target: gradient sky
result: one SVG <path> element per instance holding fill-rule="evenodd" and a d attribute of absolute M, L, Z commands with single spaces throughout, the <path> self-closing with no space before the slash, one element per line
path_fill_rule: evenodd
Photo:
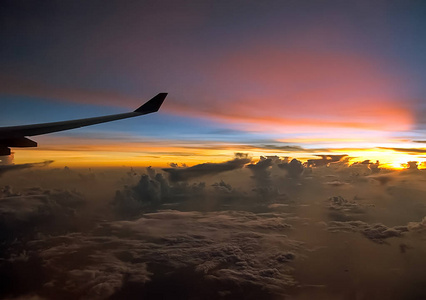
<path fill-rule="evenodd" d="M 172 162 L 193 164 L 201 162 L 226 160 L 236 152 L 245 152 L 255 156 L 269 154 L 307 159 L 315 154 L 344 153 L 361 160 L 366 159 L 379 160 L 395 167 L 410 160 L 425 161 L 426 105 L 426 4 L 421 1 L 93 1 L 2 1 L 0 9 L 0 126 L 5 126 L 72 119 L 124 112 L 135 108 L 159 92 L 168 92 L 169 96 L 158 114 L 38 137 L 39 149 L 15 149 L 15 162 L 28 162 L 54 158 L 57 165 L 147 165 L 164 166 Z"/>

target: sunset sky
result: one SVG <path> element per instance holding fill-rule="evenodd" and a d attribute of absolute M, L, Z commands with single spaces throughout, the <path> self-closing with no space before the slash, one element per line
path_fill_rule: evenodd
<path fill-rule="evenodd" d="M 70 1 L 58 2 L 2 1 L 0 9 L 0 127 L 82 118 L 131 111 L 161 91 L 170 93 L 159 113 L 35 138 L 40 147 L 29 149 L 13 149 L 16 164 L 54 159 L 56 166 L 166 166 L 171 163 L 193 164 L 229 160 L 237 152 L 247 153 L 251 156 L 272 155 L 296 157 L 303 161 L 321 154 L 347 154 L 353 160 L 378 160 L 386 166 L 397 168 L 409 161 L 426 162 L 426 67 L 426 4 L 421 1 L 127 1 Z"/>
<path fill-rule="evenodd" d="M 0 154 L 8 153 L 4 147 L 20 140 L 18 134 L 6 136 L 4 127 L 71 120 L 132 112 L 159 93 L 169 93 L 158 112 L 77 129 L 30 137 L 39 144 L 37 148 L 13 148 L 11 156 L 0 156 L 0 299 L 170 299 L 275 300 L 386 299 L 391 300 L 426 299 L 426 0 L 89 0 L 0 0 Z"/>

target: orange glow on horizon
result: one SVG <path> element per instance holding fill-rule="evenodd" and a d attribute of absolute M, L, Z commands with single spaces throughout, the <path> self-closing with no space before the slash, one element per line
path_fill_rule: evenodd
<path fill-rule="evenodd" d="M 148 143 L 124 143 L 119 146 L 112 144 L 100 144 L 84 145 L 80 144 L 58 145 L 36 149 L 14 149 L 14 163 L 29 163 L 50 160 L 56 161 L 51 167 L 120 167 L 124 166 L 131 167 L 167 167 L 172 163 L 183 164 L 190 166 L 207 162 L 221 162 L 232 159 L 237 152 L 247 153 L 255 161 L 261 156 L 273 156 L 297 158 L 303 162 L 322 154 L 337 155 L 346 154 L 349 158 L 349 164 L 368 160 L 374 162 L 378 159 L 382 168 L 397 169 L 404 169 L 403 165 L 410 161 L 417 161 L 420 168 L 424 168 L 426 164 L 426 159 L 424 155 L 378 148 L 366 149 L 345 148 L 337 149 L 330 149 L 326 151 L 314 150 L 310 152 L 306 149 L 302 151 L 293 150 L 285 151 L 277 149 L 267 149 L 260 147 L 244 145 L 222 145 L 216 144 L 171 146 L 165 145 L 153 146 Z"/>

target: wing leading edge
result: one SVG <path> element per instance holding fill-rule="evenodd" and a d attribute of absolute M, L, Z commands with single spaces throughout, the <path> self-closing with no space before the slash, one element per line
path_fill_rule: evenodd
<path fill-rule="evenodd" d="M 7 147 L 37 147 L 37 143 L 25 137 L 28 136 L 34 136 L 78 128 L 112 121 L 117 120 L 139 116 L 155 112 L 157 112 L 160 108 L 168 93 L 160 93 L 132 112 L 96 117 L 57 122 L 36 124 L 19 126 L 4 127 L 0 127 L 0 155 L 9 155 L 11 150 Z"/>

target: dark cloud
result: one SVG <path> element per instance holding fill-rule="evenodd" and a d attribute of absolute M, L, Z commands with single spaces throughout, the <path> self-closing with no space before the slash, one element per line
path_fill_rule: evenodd
<path fill-rule="evenodd" d="M 347 155 L 315 155 L 322 158 L 316 159 L 308 159 L 306 165 L 309 167 L 316 167 L 329 165 L 331 163 L 341 162 Z"/>
<path fill-rule="evenodd" d="M 255 181 L 255 186 L 250 190 L 257 195 L 262 202 L 266 202 L 275 201 L 279 198 L 285 196 L 280 191 L 282 184 L 279 182 L 283 180 L 282 172 L 279 172 L 279 168 L 283 169 L 283 166 L 289 165 L 288 171 L 286 175 L 292 174 L 295 179 L 298 172 L 297 160 L 294 160 L 290 163 L 288 163 L 288 158 L 281 159 L 277 156 L 261 156 L 258 162 L 247 165 L 247 168 L 254 174 L 250 177 Z"/>
<path fill-rule="evenodd" d="M 51 160 L 47 161 L 46 161 L 38 163 L 34 163 L 18 164 L 14 164 L 0 165 L 0 176 L 7 172 L 11 171 L 18 170 L 26 169 L 36 167 L 42 167 L 47 166 L 54 162 Z"/>
<path fill-rule="evenodd" d="M 341 196 L 333 196 L 328 199 L 330 203 L 329 207 L 334 210 L 341 210 L 346 209 L 358 206 L 358 205 L 356 202 L 347 200 Z"/>
<path fill-rule="evenodd" d="M 204 182 L 170 181 L 160 173 L 151 168 L 147 168 L 147 174 L 140 175 L 138 180 L 135 184 L 127 185 L 116 191 L 112 205 L 115 212 L 120 218 L 125 217 L 136 216 L 144 212 L 166 206 L 168 207 L 172 206 L 181 208 L 186 207 L 195 208 L 203 210 L 221 209 L 230 205 L 234 207 L 239 204 L 247 206 L 251 204 L 255 205 L 259 195 L 263 196 L 262 191 L 277 195 L 277 191 L 276 187 L 261 187 L 250 189 L 244 192 L 231 186 L 232 185 L 222 180 L 208 184 Z"/>
<path fill-rule="evenodd" d="M 222 193 L 228 194 L 233 192 L 233 189 L 231 185 L 226 183 L 222 180 L 221 181 L 216 183 L 212 184 L 212 186 L 217 192 Z"/>
<path fill-rule="evenodd" d="M 102 223 L 100 227 L 84 234 L 74 233 L 35 240 L 30 245 L 23 264 L 27 266 L 30 260 L 39 259 L 37 267 L 44 274 L 38 287 L 38 295 L 48 297 L 88 298 L 93 299 L 121 298 L 128 293 L 133 293 L 132 298 L 148 295 L 154 292 L 156 284 L 161 284 L 161 290 L 157 290 L 156 298 L 178 292 L 175 296 L 193 298 L 203 295 L 210 300 L 226 294 L 231 298 L 247 295 L 241 293 L 249 290 L 255 292 L 257 297 L 262 296 L 268 298 L 285 294 L 286 290 L 297 285 L 297 281 L 291 274 L 293 262 L 306 250 L 300 242 L 288 238 L 282 233 L 292 230 L 284 215 L 274 214 L 256 214 L 247 212 L 231 211 L 203 213 L 199 212 L 183 212 L 169 210 L 146 214 L 135 221 L 108 222 Z M 183 276 L 179 281 L 179 287 L 169 277 L 176 278 Z M 17 265 L 16 257 L 7 264 Z M 21 276 L 15 275 L 15 280 L 22 280 Z M 194 288 L 194 278 L 197 284 Z"/>
<path fill-rule="evenodd" d="M 198 182 L 190 183 L 183 181 L 170 182 L 160 173 L 149 167 L 146 174 L 142 174 L 138 182 L 134 185 L 126 186 L 119 190 L 117 190 L 112 204 L 116 213 L 120 216 L 125 217 L 134 216 L 139 214 L 144 211 L 160 208 L 159 207 L 164 204 L 170 203 L 179 204 L 189 201 L 191 204 L 196 198 L 198 203 L 209 200 L 207 199 L 212 196 L 212 191 L 207 191 L 205 182 Z M 227 190 L 230 194 L 234 192 L 231 186 L 222 181 L 212 185 L 215 192 L 221 191 L 219 195 L 223 196 Z"/>
<path fill-rule="evenodd" d="M 152 173 L 149 175 L 144 174 L 140 176 L 139 182 L 133 186 L 126 186 L 121 190 L 117 190 L 112 204 L 118 214 L 124 216 L 137 215 L 144 209 L 158 206 L 162 203 L 167 201 L 171 195 L 171 188 L 168 183 L 161 174 L 152 174 L 153 170 L 148 168 L 148 172 Z"/>
<path fill-rule="evenodd" d="M 79 228 L 82 223 L 79 225 L 75 218 L 77 210 L 83 206 L 86 202 L 85 198 L 80 194 L 74 191 L 58 190 L 48 190 L 36 187 L 23 190 L 15 193 L 10 186 L 5 186 L 0 191 L 0 228 L 1 226 L 0 236 L 1 240 L 5 242 L 1 246 L 1 252 L 7 251 L 7 241 L 18 240 L 26 241 L 34 238 L 38 235 L 63 233 L 71 229 Z"/>
<path fill-rule="evenodd" d="M 232 160 L 221 163 L 205 163 L 196 165 L 191 167 L 173 168 L 164 168 L 163 171 L 169 173 L 169 179 L 174 182 L 181 181 L 185 181 L 190 179 L 208 175 L 213 175 L 228 171 L 230 171 L 241 168 L 252 160 L 244 154 L 236 154 L 236 157 Z"/>
<path fill-rule="evenodd" d="M 370 160 L 363 160 L 365 161 L 354 163 L 356 164 L 360 164 L 369 165 L 371 163 Z"/>
<path fill-rule="evenodd" d="M 375 174 L 380 172 L 380 164 L 378 160 L 377 159 L 376 163 L 372 163 L 368 164 L 369 169 L 371 170 L 372 174 Z"/>
<path fill-rule="evenodd" d="M 273 157 L 264 157 L 262 155 L 257 163 L 248 164 L 246 167 L 251 170 L 253 174 L 252 178 L 256 181 L 258 185 L 263 186 L 268 186 L 271 184 L 270 179 L 271 173 L 269 169 L 270 169 L 275 162 L 275 160 L 279 160 L 279 158 L 275 156 Z"/>
<path fill-rule="evenodd" d="M 418 170 L 418 162 L 416 161 L 410 161 L 406 163 L 406 166 L 408 170 Z"/>
<path fill-rule="evenodd" d="M 296 179 L 301 177 L 305 169 L 305 168 L 302 163 L 298 160 L 296 159 L 292 159 L 289 163 L 286 161 L 284 161 L 278 164 L 278 167 L 287 171 L 290 178 Z"/>
<path fill-rule="evenodd" d="M 364 174 L 362 175 L 369 175 L 368 173 L 372 174 L 376 174 L 380 172 L 380 163 L 378 160 L 374 163 L 369 160 L 365 160 L 361 162 L 356 162 L 350 165 L 351 169 L 364 169 Z M 364 167 L 367 166 L 368 168 L 368 172 L 367 172 Z"/>

